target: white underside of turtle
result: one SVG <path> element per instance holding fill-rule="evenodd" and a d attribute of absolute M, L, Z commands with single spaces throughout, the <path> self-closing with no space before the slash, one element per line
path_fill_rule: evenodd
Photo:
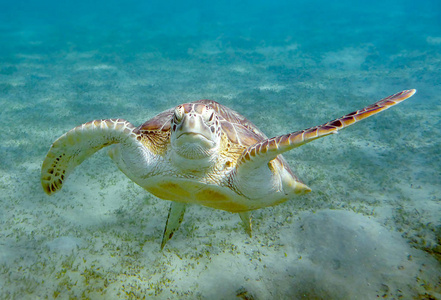
<path fill-rule="evenodd" d="M 68 176 L 76 167 L 97 151 L 111 145 L 109 153 L 121 171 L 136 183 L 157 197 L 172 201 L 163 237 L 161 249 L 181 224 L 187 203 L 198 204 L 239 214 L 248 234 L 251 235 L 251 222 L 250 211 L 278 204 L 311 191 L 312 190 L 296 177 L 281 154 L 323 136 L 333 134 L 359 121 L 382 111 L 411 97 L 417 91 L 406 90 L 383 99 L 371 105 L 321 125 L 271 138 L 267 138 L 255 125 L 238 113 L 214 101 L 202 100 L 183 104 L 163 112 L 138 127 L 122 119 L 109 119 L 95 120 L 76 127 L 63 135 L 53 143 L 43 163 L 41 171 L 41 182 L 46 193 L 52 194 L 60 190 Z"/>

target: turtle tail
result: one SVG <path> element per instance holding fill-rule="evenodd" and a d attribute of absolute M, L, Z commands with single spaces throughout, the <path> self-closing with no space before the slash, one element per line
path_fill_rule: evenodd
<path fill-rule="evenodd" d="M 99 150 L 112 144 L 130 142 L 138 142 L 139 136 L 134 131 L 135 127 L 128 121 L 121 119 L 104 119 L 102 120 L 96 120 L 86 123 L 74 128 L 61 136 L 53 143 L 41 167 L 41 180 L 42 186 L 45 192 L 50 195 L 60 190 L 69 173 L 86 159 Z"/>

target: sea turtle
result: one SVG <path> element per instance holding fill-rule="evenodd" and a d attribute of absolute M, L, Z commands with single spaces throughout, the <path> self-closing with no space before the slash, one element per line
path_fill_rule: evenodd
<path fill-rule="evenodd" d="M 104 119 L 88 122 L 69 131 L 56 140 L 51 147 L 42 165 L 41 174 L 41 181 L 44 191 L 48 194 L 52 194 L 59 190 L 73 169 L 94 153 L 104 147 L 113 145 L 109 154 L 121 171 L 136 183 L 157 197 L 172 201 L 162 240 L 161 249 L 179 227 L 184 215 L 186 204 L 194 203 L 239 214 L 247 232 L 251 236 L 251 224 L 250 211 L 284 202 L 295 196 L 307 193 L 312 190 L 296 177 L 281 154 L 316 139 L 335 133 L 359 121 L 382 111 L 414 95 L 417 90 L 406 90 L 381 100 L 373 104 L 321 125 L 275 137 L 269 138 L 243 116 L 231 109 L 211 100 L 203 100 L 182 104 L 161 113 L 138 127 L 122 119 Z"/>

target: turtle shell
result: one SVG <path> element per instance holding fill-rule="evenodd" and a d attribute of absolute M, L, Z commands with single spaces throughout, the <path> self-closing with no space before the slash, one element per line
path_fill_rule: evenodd
<path fill-rule="evenodd" d="M 214 109 L 219 119 L 223 131 L 229 139 L 231 143 L 245 147 L 245 148 L 267 139 L 266 135 L 258 129 L 255 125 L 240 114 L 233 110 L 212 100 L 199 100 L 190 103 L 202 103 Z M 173 117 L 174 108 L 171 108 L 157 115 L 137 128 L 135 131 L 145 136 L 152 142 L 157 145 L 161 142 L 165 142 L 170 136 L 170 131 L 171 121 Z"/>

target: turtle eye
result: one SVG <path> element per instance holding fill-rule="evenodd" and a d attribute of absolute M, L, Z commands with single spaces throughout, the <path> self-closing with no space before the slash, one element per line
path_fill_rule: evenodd
<path fill-rule="evenodd" d="M 208 120 L 210 122 L 212 122 L 214 118 L 214 112 L 212 112 Z"/>
<path fill-rule="evenodd" d="M 207 108 L 203 113 L 204 120 L 208 123 L 210 124 L 213 123 L 213 122 L 215 118 L 215 113 L 213 109 L 209 108 Z"/>
<path fill-rule="evenodd" d="M 184 110 L 182 106 L 179 106 L 175 108 L 173 119 L 175 123 L 180 123 L 182 121 L 184 114 Z"/>

